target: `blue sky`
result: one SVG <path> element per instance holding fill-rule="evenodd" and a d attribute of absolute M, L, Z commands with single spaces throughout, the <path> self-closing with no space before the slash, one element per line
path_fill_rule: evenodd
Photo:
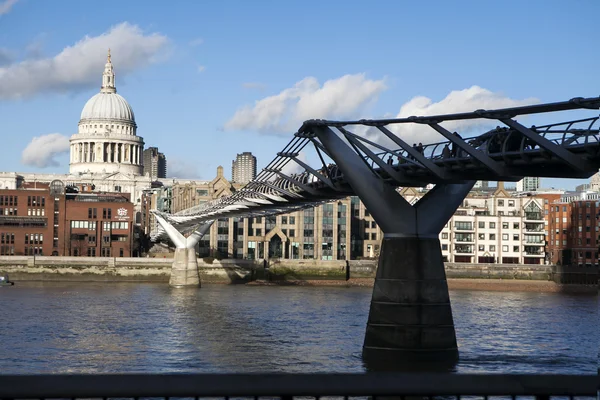
<path fill-rule="evenodd" d="M 148 146 L 157 146 L 167 157 L 171 176 L 212 179 L 217 165 L 224 165 L 227 177 L 235 154 L 249 150 L 257 156 L 259 167 L 264 167 L 286 143 L 304 118 L 369 118 L 400 115 L 403 105 L 405 111 L 452 111 L 475 104 L 504 105 L 559 101 L 579 96 L 588 97 L 600 95 L 597 19 L 600 12 L 600 1 L 431 1 L 423 2 L 393 1 L 232 1 L 80 1 L 0 0 L 0 110 L 1 130 L 0 171 L 67 172 L 69 155 L 64 152 L 65 138 L 76 132 L 80 113 L 87 99 L 98 92 L 107 48 L 111 47 L 118 91 L 133 106 L 139 131 Z M 41 149 L 38 163 L 22 158 L 22 152 L 33 139 L 55 133 Z M 543 186 L 570 188 L 581 181 L 546 179 Z M 414 99 L 424 95 L 430 102 Z"/>

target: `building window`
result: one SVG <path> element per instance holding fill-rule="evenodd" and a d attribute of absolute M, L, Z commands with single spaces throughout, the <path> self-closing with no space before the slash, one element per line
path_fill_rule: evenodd
<path fill-rule="evenodd" d="M 508 240 L 508 234 L 502 234 L 502 240 L 504 241 Z"/>
<path fill-rule="evenodd" d="M 281 224 L 285 225 L 288 224 L 287 220 L 288 222 L 287 216 L 282 216 L 281 219 Z"/>
<path fill-rule="evenodd" d="M 513 229 L 519 229 L 520 224 L 518 223 L 520 222 L 514 222 L 513 225 Z"/>
<path fill-rule="evenodd" d="M 448 246 L 447 244 L 443 244 L 441 245 L 442 251 L 446 251 L 448 250 Z"/>
<path fill-rule="evenodd" d="M 495 222 L 490 222 L 489 224 L 489 228 L 491 229 L 495 229 L 496 225 Z"/>
<path fill-rule="evenodd" d="M 519 234 L 513 234 L 513 240 L 518 241 L 519 239 Z"/>
<path fill-rule="evenodd" d="M 295 224 L 295 216 L 290 216 L 289 219 L 289 224 Z"/>
<path fill-rule="evenodd" d="M 478 251 L 483 252 L 485 251 L 485 246 L 483 245 L 478 245 Z"/>
<path fill-rule="evenodd" d="M 502 229 L 508 229 L 509 227 L 509 223 L 507 222 L 503 222 L 502 225 Z"/>
<path fill-rule="evenodd" d="M 508 246 L 504 245 L 503 247 L 502 245 L 502 251 L 504 252 L 508 252 Z"/>
<path fill-rule="evenodd" d="M 295 231 L 294 229 L 290 229 L 289 232 L 289 237 L 295 237 L 296 235 L 295 236 Z"/>
<path fill-rule="evenodd" d="M 513 246 L 513 252 L 519 252 L 519 246 Z"/>
<path fill-rule="evenodd" d="M 498 200 L 498 206 L 504 206 L 504 200 Z"/>
<path fill-rule="evenodd" d="M 481 240 L 485 240 L 485 235 L 484 233 L 480 233 L 479 235 L 478 233 L 478 239 Z"/>
<path fill-rule="evenodd" d="M 444 232 L 440 235 L 442 235 L 442 239 L 448 239 L 448 233 Z"/>
<path fill-rule="evenodd" d="M 495 252 L 495 245 L 490 245 L 489 247 L 489 251 L 491 252 Z"/>
<path fill-rule="evenodd" d="M 489 234 L 489 240 L 496 240 L 496 235 L 494 234 Z"/>
<path fill-rule="evenodd" d="M 515 201 L 513 200 L 508 200 L 508 206 L 510 207 L 514 207 L 515 205 Z"/>
<path fill-rule="evenodd" d="M 479 221 L 478 224 L 478 228 L 483 229 L 485 228 L 485 222 L 483 221 Z"/>

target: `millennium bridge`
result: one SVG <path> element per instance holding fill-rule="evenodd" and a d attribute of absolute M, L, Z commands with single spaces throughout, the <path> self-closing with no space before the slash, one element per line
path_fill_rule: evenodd
<path fill-rule="evenodd" d="M 183 397 L 192 399 L 241 397 L 256 399 L 263 396 L 285 400 L 300 396 L 318 399 L 322 396 L 404 398 L 408 396 L 432 399 L 436 396 L 460 399 L 466 395 L 491 396 L 532 396 L 541 400 L 556 396 L 596 396 L 599 377 L 591 375 L 455 375 L 430 373 L 432 366 L 445 371 L 458 357 L 454 325 L 438 235 L 477 180 L 517 181 L 527 176 L 572 178 L 588 178 L 600 168 L 599 97 L 496 110 L 478 110 L 468 113 L 397 119 L 344 121 L 309 120 L 302 125 L 290 142 L 254 180 L 235 193 L 174 214 L 153 211 L 161 228 L 153 235 L 153 240 L 170 239 L 176 246 L 170 284 L 176 287 L 200 285 L 195 246 L 218 218 L 269 215 L 290 212 L 351 195 L 359 196 L 384 233 L 363 348 L 363 359 L 409 362 L 409 371 L 417 371 L 421 362 L 427 373 L 411 374 L 380 372 L 363 375 L 343 374 L 288 375 L 282 374 L 221 375 L 48 375 L 22 376 L 0 375 L 0 399 L 97 398 Z M 407 125 L 420 126 L 420 132 L 434 131 L 446 139 L 442 142 L 413 146 L 404 140 L 403 130 Z M 460 134 L 442 126 L 454 122 L 481 120 L 479 126 L 497 126 L 473 137 L 463 139 Z M 411 205 L 397 192 L 400 187 L 421 187 L 436 184 L 416 204 Z M 546 124 L 527 127 L 515 119 L 541 113 Z M 301 159 L 301 152 L 313 151 L 322 164 L 313 168 Z M 570 110 L 590 111 L 590 117 L 570 120 L 563 115 Z M 295 163 L 302 172 L 292 174 L 284 172 L 289 163 Z"/>
<path fill-rule="evenodd" d="M 170 284 L 177 287 L 200 285 L 195 246 L 216 219 L 227 217 L 257 216 L 290 212 L 351 195 L 359 197 L 384 233 L 363 348 L 363 357 L 389 357 L 407 360 L 455 360 L 458 354 L 453 318 L 438 235 L 477 180 L 517 181 L 527 176 L 571 178 L 588 178 L 600 169 L 599 97 L 589 98 L 574 98 L 568 101 L 494 110 L 478 110 L 466 113 L 393 119 L 344 121 L 310 120 L 304 122 L 293 138 L 268 166 L 252 181 L 235 193 L 173 214 L 153 211 L 161 227 L 153 237 L 154 241 L 169 237 L 176 247 Z M 421 134 L 435 131 L 446 140 L 438 143 L 412 145 L 403 139 L 402 131 L 409 125 L 419 125 Z M 455 123 L 497 126 L 473 137 L 467 138 L 442 126 Z M 415 205 L 410 204 L 397 192 L 400 187 L 422 187 L 428 184 L 436 184 Z M 516 119 L 542 113 L 545 125 L 525 126 Z M 313 168 L 300 158 L 300 152 L 313 151 L 321 165 Z M 587 118 L 565 119 L 565 112 L 572 110 L 593 110 Z M 293 162 L 302 172 L 293 174 L 285 173 L 283 168 Z M 378 136 L 377 142 L 367 138 Z"/>

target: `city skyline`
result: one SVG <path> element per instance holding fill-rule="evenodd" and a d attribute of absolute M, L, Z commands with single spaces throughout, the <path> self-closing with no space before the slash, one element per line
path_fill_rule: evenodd
<path fill-rule="evenodd" d="M 265 12 L 239 1 L 225 5 L 190 4 L 185 13 L 147 3 L 142 9 L 134 3 L 120 4 L 109 1 L 101 9 L 71 1 L 53 5 L 21 1 L 1 2 L 0 37 L 5 47 L 0 50 L 0 117 L 5 123 L 5 146 L 11 150 L 0 159 L 0 171 L 63 173 L 68 170 L 68 138 L 75 133 L 83 103 L 98 90 L 107 48 L 112 48 L 118 91 L 130 101 L 139 124 L 139 133 L 149 146 L 157 146 L 169 159 L 169 176 L 207 179 L 218 165 L 225 165 L 239 153 L 250 151 L 257 157 L 260 171 L 290 139 L 305 118 L 375 118 L 464 111 L 563 100 L 573 97 L 598 95 L 590 86 L 598 54 L 587 52 L 592 36 L 593 17 L 600 9 L 600 4 L 589 1 L 572 8 L 560 3 L 531 2 L 520 6 L 517 15 L 510 6 L 471 5 L 469 13 L 454 16 L 450 26 L 445 18 L 450 6 L 438 2 L 425 21 L 406 19 L 400 25 L 357 18 L 368 10 L 356 2 L 336 11 L 339 18 L 325 19 L 336 8 L 334 4 L 319 5 L 324 15 L 309 15 L 314 24 L 326 22 L 331 30 L 361 22 L 365 29 L 355 33 L 345 28 L 345 40 L 317 32 L 292 33 L 287 27 L 289 21 L 306 22 L 305 12 L 313 3 L 275 5 Z M 489 36 L 474 33 L 487 31 L 491 20 L 500 23 L 511 19 L 520 28 Z M 544 179 L 544 186 L 570 189 L 587 180 Z M 550 65 L 535 53 L 548 49 L 571 57 L 555 57 Z M 412 13 L 412 6 L 384 2 L 382 8 Z M 338 62 L 320 64 L 317 60 L 339 52 L 346 55 Z M 533 49 L 521 37 L 534 37 L 539 47 Z M 516 65 L 511 60 L 527 58 L 528 63 Z M 585 54 L 586 64 L 571 61 Z M 527 17 L 532 11 L 538 14 L 534 21 Z M 219 151 L 200 151 L 205 146 Z M 379 41 L 370 41 L 367 31 Z M 510 53 L 502 50 L 510 42 Z M 224 21 L 212 21 L 226 14 Z M 86 16 L 93 9 L 95 18 Z M 410 36 L 410 43 L 400 42 Z"/>

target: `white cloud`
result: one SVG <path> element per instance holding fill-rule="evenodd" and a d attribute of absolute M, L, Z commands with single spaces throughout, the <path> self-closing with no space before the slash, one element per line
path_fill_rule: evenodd
<path fill-rule="evenodd" d="M 59 164 L 54 158 L 69 151 L 69 138 L 66 136 L 59 133 L 52 133 L 50 134 L 34 137 L 24 150 L 23 149 L 21 160 L 22 164 L 43 168 L 51 166 L 58 166 Z"/>
<path fill-rule="evenodd" d="M 197 72 L 200 73 L 201 73 L 205 71 L 206 67 L 202 65 L 200 65 L 199 67 L 198 65 Z"/>
<path fill-rule="evenodd" d="M 117 77 L 117 85 L 119 78 L 147 65 L 161 60 L 165 55 L 164 50 L 168 42 L 166 37 L 158 33 L 144 34 L 140 28 L 125 22 L 113 27 L 103 34 L 93 37 L 86 36 L 75 44 L 66 48 L 54 57 L 23 61 L 0 68 L 0 99 L 29 97 L 41 92 L 61 92 L 72 91 L 88 87 L 99 87 L 102 69 L 108 48 L 111 49 Z"/>
<path fill-rule="evenodd" d="M 192 179 L 202 179 L 201 175 L 198 170 L 198 164 L 196 163 L 186 161 L 181 159 L 174 158 L 172 159 L 168 159 L 167 166 L 167 175 L 169 178 Z"/>
<path fill-rule="evenodd" d="M 189 45 L 193 47 L 196 47 L 202 45 L 204 43 L 204 39 L 202 38 L 197 38 L 190 41 Z"/>
<path fill-rule="evenodd" d="M 19 0 L 5 0 L 4 2 L 0 3 L 0 16 L 8 13 L 11 9 L 17 2 Z"/>
<path fill-rule="evenodd" d="M 11 63 L 13 58 L 12 52 L 5 48 L 0 48 L 0 67 Z"/>
<path fill-rule="evenodd" d="M 238 130 L 255 130 L 263 133 L 288 134 L 298 128 L 305 119 L 325 118 L 332 119 L 353 117 L 364 110 L 369 103 L 373 102 L 386 87 L 384 80 L 372 80 L 366 79 L 365 74 L 354 74 L 327 81 L 321 86 L 315 77 L 308 77 L 298 82 L 291 88 L 286 89 L 278 94 L 256 101 L 253 107 L 249 106 L 241 107 L 225 125 L 225 129 Z"/>
<path fill-rule="evenodd" d="M 480 109 L 487 109 L 487 110 L 520 106 L 538 103 L 538 98 L 528 98 L 521 100 L 509 98 L 500 93 L 491 91 L 476 85 L 466 89 L 452 91 L 445 98 L 438 102 L 433 102 L 430 98 L 423 96 L 415 97 L 401 106 L 396 118 L 404 118 L 412 116 L 426 116 L 470 112 Z M 393 131 L 410 144 L 419 142 L 428 143 L 446 140 L 429 126 L 418 124 L 398 124 L 393 127 Z M 468 133 L 474 129 L 501 124 L 495 120 L 479 119 L 443 122 L 439 124 L 451 131 L 457 131 L 464 137 L 464 133 Z"/>
<path fill-rule="evenodd" d="M 289 176 L 291 174 L 297 174 L 305 171 L 305 168 L 296 163 L 295 161 L 290 159 L 288 163 L 281 169 L 281 172 Z M 307 159 L 306 153 L 304 151 L 300 151 L 297 158 L 301 161 L 305 163 L 310 165 L 310 164 Z"/>
<path fill-rule="evenodd" d="M 242 84 L 242 87 L 246 89 L 250 89 L 263 90 L 266 88 L 266 85 L 262 83 L 258 82 L 247 82 Z"/>

